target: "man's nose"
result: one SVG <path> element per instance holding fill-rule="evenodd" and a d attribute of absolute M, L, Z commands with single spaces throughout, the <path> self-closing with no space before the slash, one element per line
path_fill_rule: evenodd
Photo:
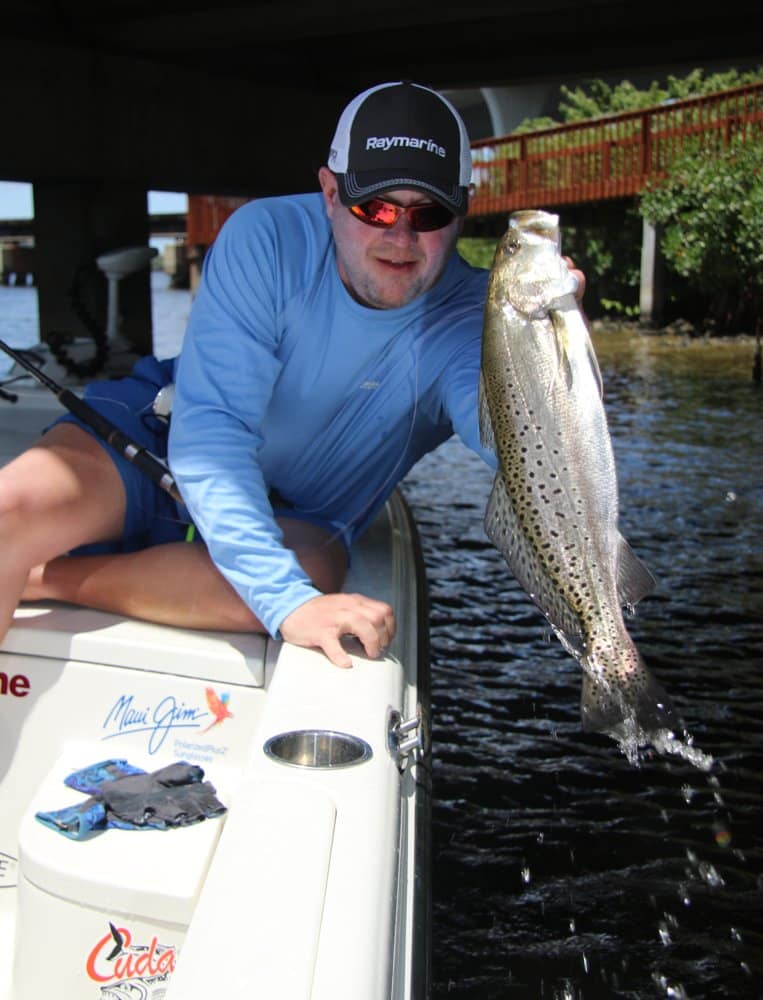
<path fill-rule="evenodd" d="M 419 235 L 416 232 L 411 226 L 408 217 L 405 213 L 402 213 L 393 224 L 385 230 L 385 236 L 390 239 L 396 242 L 408 242 L 415 241 Z"/>

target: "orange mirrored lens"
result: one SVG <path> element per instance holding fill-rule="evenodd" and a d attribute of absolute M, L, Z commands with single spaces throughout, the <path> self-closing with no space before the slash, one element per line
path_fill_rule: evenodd
<path fill-rule="evenodd" d="M 388 228 L 395 224 L 404 213 L 412 230 L 416 232 L 434 231 L 446 227 L 455 217 L 448 209 L 438 203 L 405 207 L 379 199 L 372 199 L 363 203 L 350 206 L 350 212 L 358 219 L 366 224 L 381 228 Z"/>

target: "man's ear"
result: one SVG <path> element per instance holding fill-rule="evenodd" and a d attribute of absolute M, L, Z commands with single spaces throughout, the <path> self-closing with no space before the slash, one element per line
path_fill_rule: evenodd
<path fill-rule="evenodd" d="M 319 171 L 319 180 L 325 203 L 327 215 L 331 219 L 335 207 L 338 202 L 338 190 L 336 178 L 332 171 L 326 166 L 322 166 Z"/>

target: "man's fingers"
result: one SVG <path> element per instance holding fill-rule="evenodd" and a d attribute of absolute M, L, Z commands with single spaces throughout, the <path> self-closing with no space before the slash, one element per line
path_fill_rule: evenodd
<path fill-rule="evenodd" d="M 563 259 L 574 278 L 576 282 L 575 297 L 578 302 L 581 303 L 585 293 L 586 285 L 586 281 L 585 274 L 580 269 L 576 268 L 574 261 L 569 256 L 564 256 Z"/>
<path fill-rule="evenodd" d="M 369 658 L 377 658 L 394 638 L 396 625 L 392 608 L 385 603 L 357 594 L 329 594 L 314 598 L 299 607 L 287 617 L 281 625 L 281 633 L 284 639 L 298 645 L 320 647 L 335 666 L 347 667 L 351 665 L 351 659 L 340 643 L 343 635 L 356 636 Z"/>
<path fill-rule="evenodd" d="M 350 656 L 336 637 L 327 637 L 322 644 L 322 648 L 324 653 L 327 657 L 335 666 L 346 669 L 352 667 L 352 660 Z"/>

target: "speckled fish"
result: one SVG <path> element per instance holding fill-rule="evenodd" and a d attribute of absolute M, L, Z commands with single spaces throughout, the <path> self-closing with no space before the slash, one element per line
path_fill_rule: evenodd
<path fill-rule="evenodd" d="M 621 607 L 634 604 L 654 587 L 654 579 L 619 533 L 616 468 L 603 404 L 600 373 L 588 330 L 574 297 L 575 281 L 561 255 L 557 216 L 539 211 L 515 212 L 496 251 L 485 309 L 480 390 L 480 427 L 483 443 L 494 450 L 500 463 L 485 515 L 487 534 L 505 558 L 519 583 L 542 611 L 565 648 L 580 661 L 583 668 L 582 716 L 584 729 L 605 732 L 635 746 L 654 741 L 654 734 L 674 729 L 675 721 L 668 697 L 648 671 L 626 629 Z"/>

